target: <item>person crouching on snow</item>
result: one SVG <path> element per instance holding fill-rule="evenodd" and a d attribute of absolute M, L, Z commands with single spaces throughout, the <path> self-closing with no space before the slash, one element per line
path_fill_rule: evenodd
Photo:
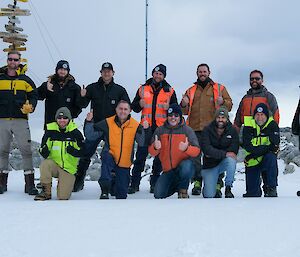
<path fill-rule="evenodd" d="M 142 126 L 133 118 L 130 116 L 131 108 L 129 103 L 125 100 L 121 100 L 116 107 L 116 115 L 112 116 L 94 124 L 92 120 L 93 118 L 93 113 L 91 112 L 87 114 L 85 126 L 85 135 L 88 140 L 95 140 L 100 137 L 104 136 L 105 146 L 101 153 L 101 159 L 102 163 L 101 170 L 101 175 L 99 181 L 98 181 L 101 188 L 101 194 L 100 199 L 109 199 L 109 193 L 113 193 L 117 199 L 127 199 L 128 188 L 130 180 L 130 168 L 133 161 L 132 159 L 134 155 L 134 145 L 135 141 L 142 147 L 148 144 L 149 131 L 149 124 L 146 120 Z M 114 186 L 112 182 L 112 171 L 115 176 Z"/>
<path fill-rule="evenodd" d="M 60 107 L 57 111 L 55 116 L 56 122 L 49 123 L 46 130 L 41 143 L 40 153 L 45 159 L 40 166 L 40 181 L 42 185 L 42 190 L 33 200 L 47 200 L 51 199 L 51 195 L 52 177 L 58 178 L 57 191 L 57 198 L 60 200 L 68 200 L 71 195 L 75 180 L 75 176 L 79 159 L 80 155 L 81 156 L 84 139 L 81 133 L 77 128 L 77 125 L 73 122 L 70 110 L 66 107 Z"/>
<path fill-rule="evenodd" d="M 149 153 L 153 156 L 159 156 L 162 164 L 163 171 L 156 184 L 154 190 L 154 198 L 165 198 L 170 196 L 176 192 L 178 192 L 178 198 L 188 198 L 188 188 L 190 181 L 194 174 L 194 164 L 192 158 L 198 156 L 200 153 L 200 147 L 195 132 L 185 124 L 180 106 L 177 104 L 171 104 L 167 112 L 167 119 L 163 126 L 158 127 L 155 131 L 152 138 L 151 144 L 149 147 Z"/>

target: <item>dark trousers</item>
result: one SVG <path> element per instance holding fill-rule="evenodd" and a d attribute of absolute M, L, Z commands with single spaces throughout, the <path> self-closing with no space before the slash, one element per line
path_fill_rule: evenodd
<path fill-rule="evenodd" d="M 112 155 L 107 151 L 103 151 L 101 155 L 102 164 L 101 167 L 101 175 L 99 181 L 98 181 L 101 188 L 102 192 L 109 193 L 111 190 L 112 182 L 113 178 L 112 176 L 112 172 L 114 172 L 114 188 L 113 190 L 117 199 L 125 199 L 127 198 L 128 188 L 130 180 L 130 168 L 124 168 L 117 166 L 114 160 Z"/>
<path fill-rule="evenodd" d="M 246 167 L 246 193 L 248 196 L 259 197 L 262 195 L 261 186 L 261 176 L 263 176 L 264 180 L 264 186 L 267 187 L 275 187 L 279 184 L 277 184 L 278 171 L 277 156 L 273 153 L 269 153 L 264 156 L 262 161 L 259 165 L 252 167 Z"/>
<path fill-rule="evenodd" d="M 195 171 L 194 175 L 193 180 L 202 181 L 201 170 L 202 170 L 201 157 L 201 152 L 197 157 L 193 158 L 194 165 L 195 167 Z M 195 133 L 197 137 L 199 144 L 200 146 L 201 136 L 201 131 L 195 131 Z"/>

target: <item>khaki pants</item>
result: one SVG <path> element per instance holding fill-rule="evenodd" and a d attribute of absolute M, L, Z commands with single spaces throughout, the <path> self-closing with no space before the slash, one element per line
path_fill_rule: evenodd
<path fill-rule="evenodd" d="M 70 198 L 73 188 L 75 180 L 75 175 L 73 175 L 67 172 L 58 166 L 54 161 L 50 159 L 46 159 L 41 163 L 40 168 L 40 182 L 43 184 L 48 184 L 52 183 L 52 177 L 58 178 L 57 193 L 57 198 L 60 200 L 67 200 Z"/>
<path fill-rule="evenodd" d="M 3 171 L 9 170 L 9 158 L 10 146 L 14 135 L 16 140 L 17 144 L 22 156 L 23 166 L 23 170 L 33 170 L 31 143 L 30 128 L 29 130 L 28 120 L 22 119 L 14 119 L 12 120 L 0 119 L 0 170 Z"/>

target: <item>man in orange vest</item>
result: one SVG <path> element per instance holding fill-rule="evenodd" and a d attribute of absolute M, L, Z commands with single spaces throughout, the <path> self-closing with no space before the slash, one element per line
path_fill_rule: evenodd
<path fill-rule="evenodd" d="M 182 108 L 183 113 L 188 115 L 187 123 L 195 132 L 197 136 L 200 145 L 201 133 L 205 127 L 211 123 L 214 119 L 214 112 L 218 109 L 223 105 L 230 111 L 232 107 L 232 100 L 226 89 L 224 85 L 215 82 L 209 77 L 210 73 L 210 69 L 208 65 L 204 63 L 198 65 L 196 74 L 198 78 L 196 82 L 192 86 L 186 90 L 185 94 L 184 94 L 180 104 Z M 192 195 L 200 195 L 202 186 L 201 167 L 201 155 L 195 158 L 195 168 L 194 187 L 192 191 Z M 216 197 L 220 196 L 221 191 L 217 190 Z"/>
<path fill-rule="evenodd" d="M 141 112 L 141 125 L 146 120 L 149 124 L 153 135 L 156 128 L 163 125 L 167 117 L 166 109 L 167 111 L 170 104 L 177 103 L 177 98 L 174 90 L 165 79 L 166 75 L 166 65 L 160 64 L 153 69 L 152 74 L 153 77 L 147 80 L 145 84 L 140 86 L 132 103 L 132 107 L 133 111 L 138 113 Z M 131 183 L 128 193 L 134 193 L 139 190 L 139 186 L 141 178 L 141 173 L 144 169 L 145 162 L 148 154 L 148 146 L 144 147 L 138 147 L 132 172 Z M 161 163 L 157 155 L 153 161 L 152 174 L 150 177 L 150 192 L 153 193 L 155 184 L 162 170 Z"/>

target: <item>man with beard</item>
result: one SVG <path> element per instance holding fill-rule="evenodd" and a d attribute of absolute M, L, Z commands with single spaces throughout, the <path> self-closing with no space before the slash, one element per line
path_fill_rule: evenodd
<path fill-rule="evenodd" d="M 54 75 L 49 76 L 48 81 L 43 83 L 37 90 L 38 92 L 39 100 L 45 100 L 44 128 L 46 129 L 46 124 L 56 121 L 55 118 L 56 111 L 61 107 L 67 107 L 71 112 L 72 118 L 77 118 L 81 111 L 80 92 L 81 89 L 79 85 L 75 83 L 75 79 L 70 73 L 70 67 L 68 62 L 64 60 L 60 60 L 57 64 Z"/>
<path fill-rule="evenodd" d="M 167 119 L 164 124 L 156 129 L 152 138 L 152 143 L 149 147 L 149 151 L 152 156 L 159 156 L 164 170 L 158 179 L 154 189 L 154 197 L 158 199 L 168 197 L 178 191 L 178 198 L 189 198 L 188 189 L 191 179 L 194 173 L 194 166 L 191 158 L 199 155 L 200 151 L 198 141 L 196 136 L 192 129 L 185 124 L 180 106 L 177 104 L 171 104 L 167 112 Z"/>
<path fill-rule="evenodd" d="M 246 169 L 246 193 L 242 197 L 259 197 L 263 194 L 260 187 L 261 183 L 261 175 L 264 179 L 264 186 L 263 188 L 265 197 L 277 197 L 277 179 L 278 173 L 277 154 L 279 150 L 280 136 L 278 124 L 273 119 L 266 104 L 260 102 L 254 109 L 253 116 L 248 116 L 244 117 L 243 142 L 242 146 L 246 151 L 245 163 Z"/>
<path fill-rule="evenodd" d="M 132 107 L 133 111 L 138 113 L 141 112 L 141 125 L 145 121 L 149 123 L 153 134 L 156 128 L 163 125 L 167 117 L 166 112 L 168 109 L 170 104 L 177 103 L 177 99 L 175 91 L 168 83 L 165 79 L 166 75 L 166 65 L 160 64 L 153 69 L 152 74 L 153 77 L 147 80 L 145 84 L 140 86 L 132 103 Z M 148 153 L 148 146 L 143 147 L 139 147 L 136 153 L 136 157 L 132 171 L 131 184 L 129 189 L 129 193 L 134 193 L 139 190 L 139 186 L 141 178 L 141 172 L 143 172 L 145 163 Z M 154 159 L 152 169 L 152 174 L 150 177 L 150 193 L 153 193 L 155 184 L 162 170 L 161 163 L 157 155 Z"/>
<path fill-rule="evenodd" d="M 208 65 L 203 63 L 198 66 L 196 72 L 198 79 L 184 94 L 180 105 L 181 105 L 184 114 L 188 115 L 187 123 L 195 132 L 199 141 L 199 144 L 201 144 L 201 134 L 203 130 L 208 124 L 214 120 L 214 114 L 216 110 L 220 108 L 221 104 L 227 107 L 228 111 L 230 111 L 232 107 L 232 102 L 231 98 L 226 89 L 225 86 L 213 81 L 210 77 L 210 69 Z M 201 156 L 197 156 L 194 160 L 196 171 L 195 169 L 194 186 L 192 193 L 194 195 L 200 195 L 202 186 L 201 167 Z M 220 197 L 221 190 L 218 190 L 216 196 L 216 197 Z M 219 180 L 218 187 L 222 184 L 222 179 Z"/>
<path fill-rule="evenodd" d="M 124 100 L 129 103 L 130 103 L 129 97 L 125 88 L 115 83 L 113 77 L 115 73 L 112 64 L 108 62 L 103 63 L 100 71 L 101 75 L 98 81 L 89 85 L 85 88 L 81 89 L 81 93 L 82 107 L 87 107 L 91 101 L 91 109 L 93 113 L 93 118 L 95 123 L 96 123 L 114 115 L 115 115 L 117 105 L 119 101 Z M 90 163 L 90 159 L 95 152 L 99 143 L 103 139 L 100 137 L 94 140 L 86 139 L 84 147 L 84 151 L 83 155 L 80 159 L 77 172 L 73 191 L 76 192 L 82 190 L 84 186 L 84 179 L 88 168 Z"/>
<path fill-rule="evenodd" d="M 253 116 L 255 106 L 260 103 L 265 103 L 268 107 L 271 112 L 272 117 L 273 116 L 276 123 L 279 124 L 279 111 L 277 102 L 275 96 L 267 90 L 267 89 L 263 84 L 263 73 L 258 70 L 254 70 L 250 72 L 250 88 L 242 99 L 237 110 L 234 122 L 234 126 L 239 130 L 244 123 L 244 116 Z"/>
<path fill-rule="evenodd" d="M 201 148 L 203 152 L 203 166 L 202 175 L 204 182 L 203 196 L 206 198 L 211 198 L 215 196 L 216 192 L 216 187 L 219 175 L 226 172 L 225 183 L 225 198 L 235 198 L 231 190 L 234 181 L 234 177 L 236 166 L 236 162 L 239 145 L 239 138 L 237 132 L 233 127 L 229 120 L 228 111 L 225 107 L 221 106 L 215 113 L 215 120 L 206 127 L 204 129 L 201 136 Z"/>
<path fill-rule="evenodd" d="M 25 193 L 31 195 L 35 195 L 38 193 L 34 183 L 34 171 L 32 159 L 31 140 L 30 130 L 28 122 L 28 114 L 33 112 L 37 103 L 37 94 L 35 84 L 29 77 L 25 75 L 25 68 L 27 67 L 20 64 L 21 58 L 21 54 L 15 50 L 8 53 L 7 60 L 7 66 L 0 69 L 0 131 L 0 193 L 7 191 L 7 182 L 9 170 L 9 160 L 10 146 L 14 136 L 22 156 L 22 165 L 24 170 L 25 184 Z"/>

